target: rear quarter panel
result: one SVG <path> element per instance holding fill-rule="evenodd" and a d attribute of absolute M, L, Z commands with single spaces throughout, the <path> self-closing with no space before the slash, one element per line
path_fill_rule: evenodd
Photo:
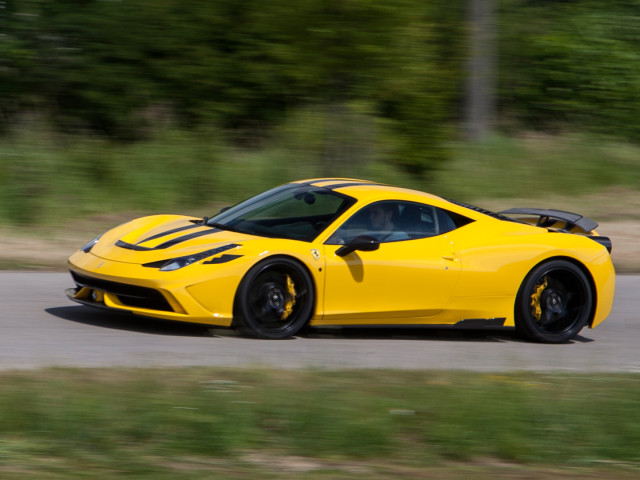
<path fill-rule="evenodd" d="M 546 229 L 488 218 L 486 221 L 478 221 L 449 234 L 457 249 L 461 266 L 460 280 L 452 298 L 449 309 L 465 311 L 467 316 L 481 318 L 503 317 L 507 319 L 505 325 L 514 326 L 514 308 L 516 295 L 527 274 L 538 264 L 549 259 L 563 257 L 583 266 L 596 286 L 598 305 L 593 322 L 594 326 L 605 318 L 611 307 L 613 292 L 612 284 L 615 280 L 608 251 L 596 242 L 583 236 L 565 233 L 550 232 Z"/>

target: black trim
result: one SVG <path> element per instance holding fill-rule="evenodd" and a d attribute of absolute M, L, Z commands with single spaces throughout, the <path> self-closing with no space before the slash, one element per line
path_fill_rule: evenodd
<path fill-rule="evenodd" d="M 201 227 L 203 225 L 189 225 L 181 227 L 176 228 L 165 232 L 154 235 L 143 240 L 137 243 L 137 245 L 160 238 L 182 231 L 195 228 Z"/>
<path fill-rule="evenodd" d="M 95 308 L 112 312 L 120 312 L 130 314 L 134 313 L 130 310 L 109 307 L 102 303 L 94 301 L 89 298 L 76 298 L 75 296 L 77 293 L 77 289 L 70 288 L 65 290 L 65 293 L 69 299 L 80 304 Z"/>
<path fill-rule="evenodd" d="M 85 287 L 111 294 L 116 295 L 120 302 L 128 306 L 156 310 L 173 312 L 174 310 L 163 295 L 155 289 L 105 280 L 80 274 L 70 269 L 71 275 L 76 284 L 81 287 Z"/>
<path fill-rule="evenodd" d="M 481 319 L 465 319 L 458 322 L 453 327 L 466 329 L 467 328 L 471 329 L 494 328 L 499 327 L 503 327 L 506 320 L 506 318 L 502 317 L 497 318 Z"/>
<path fill-rule="evenodd" d="M 238 244 L 233 243 L 225 245 L 216 248 L 194 254 L 171 258 L 142 264 L 143 267 L 154 268 L 161 268 L 168 263 L 173 262 L 181 258 L 198 257 L 194 262 L 216 255 L 223 252 L 241 246 Z M 215 263 L 215 262 L 203 262 L 206 263 Z M 219 263 L 223 262 L 216 262 Z"/>
<path fill-rule="evenodd" d="M 219 264 L 228 262 L 234 260 L 234 259 L 242 257 L 244 255 L 234 255 L 226 254 L 219 257 L 211 258 L 213 259 L 203 262 L 203 264 Z"/>
<path fill-rule="evenodd" d="M 118 240 L 115 245 L 122 248 L 137 251 L 152 251 L 166 249 L 195 238 L 219 232 L 223 230 L 216 228 L 210 228 L 210 229 L 178 237 L 154 247 L 145 247 L 141 245 L 128 243 L 121 240 Z"/>
<path fill-rule="evenodd" d="M 378 324 L 374 323 L 358 324 L 325 324 L 319 325 L 309 324 L 312 329 L 343 329 L 348 330 L 367 329 L 378 330 L 376 329 L 397 330 L 467 330 L 479 330 L 488 329 L 503 330 L 507 331 L 516 329 L 512 326 L 504 326 L 505 318 L 496 318 L 492 319 L 474 319 L 462 320 L 455 324 L 416 324 L 412 323 L 402 324 Z"/>
<path fill-rule="evenodd" d="M 154 248 L 144 247 L 139 245 L 128 243 L 121 240 L 118 240 L 114 245 L 118 247 L 136 251 L 151 251 L 156 249 Z"/>
<path fill-rule="evenodd" d="M 386 186 L 384 185 L 379 183 L 371 182 L 347 182 L 343 183 L 339 183 L 339 184 L 323 186 L 319 187 L 320 188 L 326 188 L 332 190 L 348 187 L 355 186 Z"/>
<path fill-rule="evenodd" d="M 190 240 L 196 238 L 203 236 L 220 232 L 221 230 L 217 228 L 213 228 L 209 227 L 212 229 L 199 232 L 197 232 L 174 239 L 157 246 L 155 249 L 165 249 Z"/>
<path fill-rule="evenodd" d="M 611 254 L 612 250 L 612 242 L 610 238 L 605 236 L 588 236 L 588 237 L 606 248 L 609 253 Z"/>
<path fill-rule="evenodd" d="M 565 222 L 565 230 L 571 230 L 575 225 L 586 232 L 590 232 L 598 227 L 598 223 L 581 215 L 574 213 L 558 210 L 550 209 L 528 208 L 513 208 L 511 209 L 502 211 L 500 214 L 509 215 L 526 215 L 539 217 L 537 226 L 545 228 L 553 225 L 558 220 Z"/>
<path fill-rule="evenodd" d="M 469 204 L 448 198 L 443 198 L 447 201 L 451 203 L 471 210 L 480 213 L 484 214 L 497 219 L 506 221 L 510 221 L 514 222 L 514 220 L 500 213 L 498 213 L 479 207 Z"/>
<path fill-rule="evenodd" d="M 379 183 L 370 181 L 348 181 L 348 182 L 343 179 L 335 178 L 323 178 L 305 182 L 292 182 L 291 185 L 304 186 L 312 186 L 316 188 L 332 190 L 351 186 L 390 186 L 383 184 Z M 329 182 L 335 182 L 337 183 L 326 185 L 317 185 L 322 183 L 326 183 Z"/>

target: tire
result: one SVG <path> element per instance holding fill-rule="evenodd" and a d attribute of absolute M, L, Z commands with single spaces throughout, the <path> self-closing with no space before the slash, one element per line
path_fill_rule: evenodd
<path fill-rule="evenodd" d="M 590 284 L 585 274 L 579 267 L 572 263 L 564 260 L 551 260 L 535 267 L 527 276 L 523 282 L 516 299 L 515 312 L 516 331 L 530 340 L 547 343 L 564 343 L 575 337 L 588 322 L 591 316 L 593 305 L 593 296 Z"/>
<path fill-rule="evenodd" d="M 254 337 L 269 339 L 284 339 L 294 335 L 307 324 L 312 315 L 315 299 L 315 294 L 312 279 L 307 270 L 295 260 L 284 257 L 274 257 L 265 260 L 252 267 L 241 282 L 236 295 L 234 314 L 234 327 L 243 334 Z"/>

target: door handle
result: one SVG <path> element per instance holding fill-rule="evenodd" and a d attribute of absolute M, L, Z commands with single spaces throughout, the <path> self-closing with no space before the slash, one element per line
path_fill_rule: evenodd
<path fill-rule="evenodd" d="M 449 254 L 442 255 L 442 258 L 449 261 L 455 261 L 457 260 L 457 256 L 453 253 L 449 253 Z"/>

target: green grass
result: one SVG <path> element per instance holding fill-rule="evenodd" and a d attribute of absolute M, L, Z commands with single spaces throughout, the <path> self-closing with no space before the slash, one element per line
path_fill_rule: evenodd
<path fill-rule="evenodd" d="M 421 189 L 467 201 L 501 198 L 545 199 L 551 197 L 576 197 L 580 204 L 599 204 L 600 200 L 588 200 L 595 194 L 620 189 L 636 191 L 640 183 L 640 147 L 601 139 L 567 135 L 560 137 L 538 136 L 511 138 L 497 136 L 479 144 L 455 143 L 450 145 L 452 160 L 422 177 L 412 176 L 383 161 L 383 154 L 368 153 L 366 161 L 344 161 L 332 166 L 331 171 L 319 161 L 318 148 L 305 149 L 295 142 L 274 141 L 259 148 L 245 149 L 229 146 L 216 133 L 168 131 L 142 143 L 119 144 L 92 137 L 68 137 L 35 128 L 0 138 L 0 225 L 45 225 L 58 226 L 65 221 L 114 212 L 129 212 L 137 214 L 165 212 L 212 214 L 222 205 L 235 202 L 276 185 L 293 180 L 327 175 L 364 178 Z"/>
<path fill-rule="evenodd" d="M 547 136 L 533 135 L 514 138 L 495 136 L 479 144 L 461 143 L 453 145 L 453 162 L 446 164 L 437 176 L 434 188 L 439 188 L 446 194 L 469 198 L 543 198 L 547 196 L 585 196 L 615 187 L 626 189 L 638 189 L 640 185 L 640 146 L 584 135 Z"/>
<path fill-rule="evenodd" d="M 111 478 L 121 476 L 140 478 L 168 478 L 183 471 L 181 478 L 207 478 L 202 472 L 218 472 L 216 478 L 236 478 L 233 472 L 251 472 L 251 478 L 276 478 L 282 463 L 307 458 L 302 478 L 362 478 L 349 473 L 354 465 L 365 466 L 371 474 L 402 468 L 425 469 L 460 463 L 473 466 L 480 458 L 503 464 L 528 465 L 527 470 L 558 466 L 590 470 L 611 466 L 640 467 L 640 375 L 590 375 L 582 376 L 518 373 L 494 375 L 454 372 L 355 371 L 282 371 L 202 368 L 158 370 L 52 370 L 0 374 L 0 475 L 4 478 L 84 478 Z M 337 471 L 341 476 L 330 476 L 330 471 Z"/>

